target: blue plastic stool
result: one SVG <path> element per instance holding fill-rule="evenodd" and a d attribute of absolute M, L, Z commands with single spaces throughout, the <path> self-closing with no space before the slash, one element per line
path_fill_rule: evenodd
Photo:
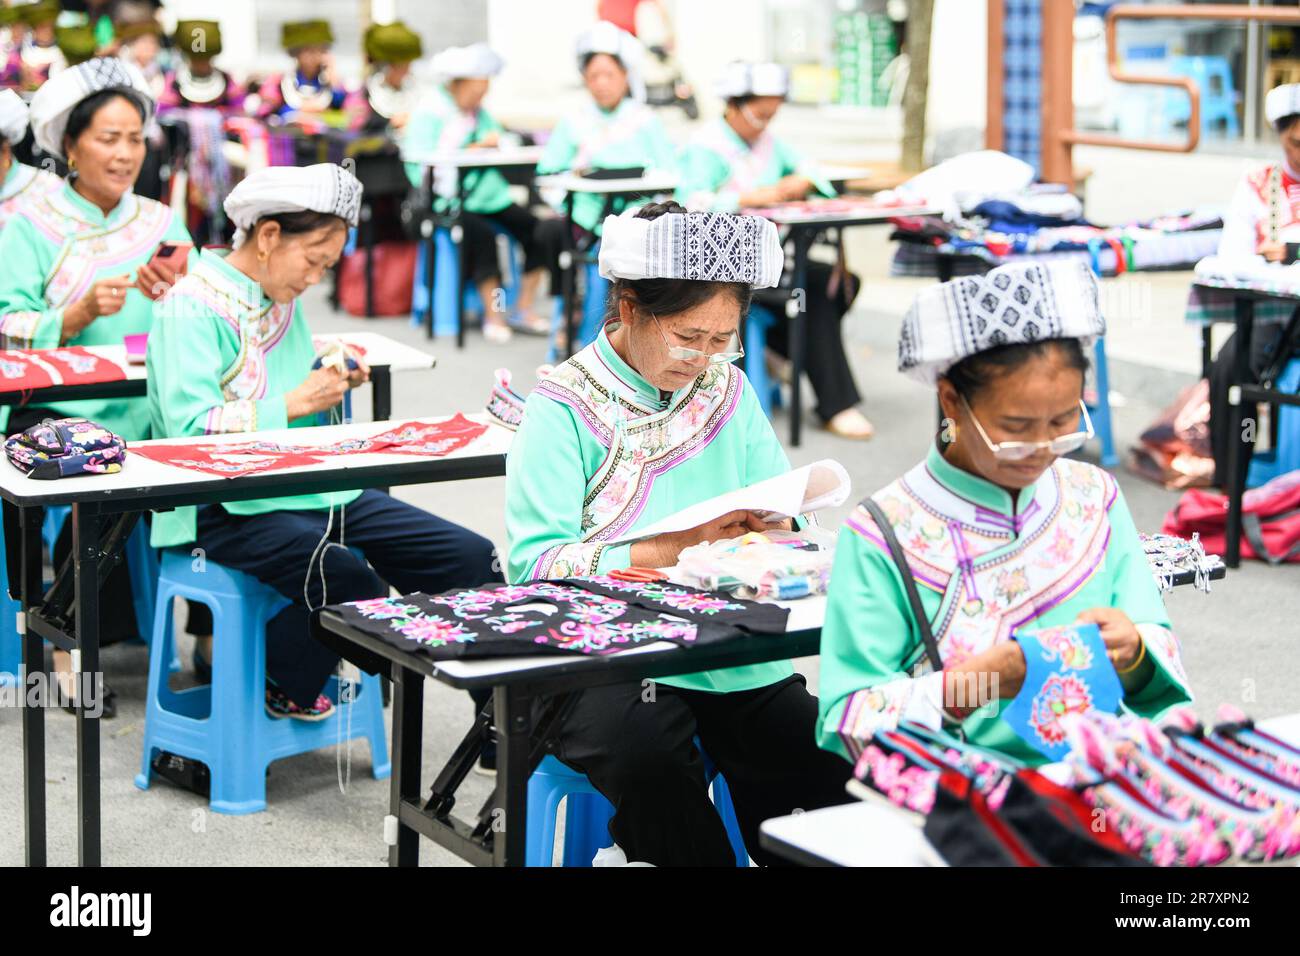
<path fill-rule="evenodd" d="M 587 777 L 549 755 L 544 757 L 529 781 L 528 806 L 529 831 L 525 858 L 527 867 L 549 867 L 553 860 L 559 804 L 567 796 L 565 834 L 562 858 L 564 867 L 589 867 L 597 852 L 611 843 L 608 825 L 614 813 L 613 805 L 592 786 Z M 748 867 L 749 860 L 725 780 L 704 755 L 706 778 L 712 783 L 712 798 L 736 855 L 737 866 Z"/>
<path fill-rule="evenodd" d="M 217 812 L 240 815 L 266 809 L 265 771 L 272 761 L 336 744 L 342 739 L 364 738 L 369 741 L 373 777 L 388 778 L 390 771 L 379 679 L 372 675 L 363 675 L 351 715 L 350 728 L 342 706 L 328 719 L 316 722 L 272 718 L 265 712 L 265 624 L 289 602 L 285 597 L 250 576 L 207 560 L 203 571 L 194 570 L 192 557 L 184 551 L 168 550 L 163 553 L 151 649 L 141 773 L 134 780 L 139 788 L 148 789 L 155 752 L 164 750 L 205 763 L 211 773 L 210 807 Z M 171 608 L 175 598 L 188 598 L 210 605 L 214 621 L 212 684 L 172 691 L 160 662 L 175 654 Z M 340 681 L 333 677 L 325 692 L 337 702 L 340 696 Z"/>
<path fill-rule="evenodd" d="M 1247 476 L 1246 488 L 1257 487 L 1282 474 L 1295 470 L 1300 470 L 1300 408 L 1292 406 L 1279 406 L 1271 412 L 1277 416 L 1277 444 L 1269 452 L 1255 453 L 1252 457 Z M 1292 359 L 1274 383 L 1274 389 L 1293 394 L 1300 394 L 1300 359 Z"/>
<path fill-rule="evenodd" d="M 776 323 L 776 318 L 769 309 L 758 305 L 752 305 L 746 319 L 744 348 L 745 352 L 744 367 L 746 375 L 754 389 L 762 410 L 770 418 L 775 407 L 780 407 L 780 385 L 768 377 L 766 361 L 766 345 L 767 331 Z"/>
<path fill-rule="evenodd" d="M 456 308 L 455 291 L 459 283 L 460 269 L 459 247 L 453 242 L 449 229 L 439 227 L 435 230 L 434 335 L 456 335 Z M 428 299 L 426 276 L 428 265 L 428 245 L 423 241 L 419 243 L 412 292 L 412 324 L 420 328 L 427 321 Z M 517 243 L 503 230 L 492 224 L 493 230 L 508 240 L 510 250 L 501 284 L 505 292 L 507 309 L 512 312 L 517 307 L 521 275 Z M 467 315 L 481 314 L 486 310 L 473 283 L 467 283 L 463 293 L 463 312 Z"/>
<path fill-rule="evenodd" d="M 3 534 L 0 530 L 0 687 L 19 683 L 22 661 L 21 639 L 17 632 L 17 614 L 21 605 L 9 596 L 7 573 L 7 562 L 4 558 Z"/>
<path fill-rule="evenodd" d="M 604 323 L 606 304 L 612 283 L 600 275 L 598 262 L 591 262 L 586 264 L 584 272 L 584 293 L 582 314 L 578 334 L 578 338 L 574 351 L 587 345 L 596 339 Z M 598 246 L 592 250 L 592 255 L 598 255 Z"/>
<path fill-rule="evenodd" d="M 1104 467 L 1111 468 L 1119 464 L 1113 437 L 1111 408 L 1109 398 L 1109 383 L 1108 368 L 1103 337 L 1098 337 L 1094 350 L 1094 363 L 1097 393 L 1097 403 L 1088 406 L 1093 422 L 1095 432 L 1101 444 L 1101 462 Z"/>
<path fill-rule="evenodd" d="M 1200 91 L 1201 133 L 1206 136 L 1215 131 L 1215 124 L 1222 121 L 1224 135 L 1234 139 L 1241 134 L 1236 110 L 1237 100 L 1230 64 L 1223 56 L 1176 56 L 1169 60 L 1169 75 L 1191 78 Z M 1181 90 L 1168 93 L 1166 118 L 1173 122 L 1187 122 L 1190 118 L 1190 105 L 1187 96 Z"/>

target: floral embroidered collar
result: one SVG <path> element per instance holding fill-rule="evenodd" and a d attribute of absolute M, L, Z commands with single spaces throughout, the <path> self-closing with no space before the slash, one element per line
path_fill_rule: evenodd
<path fill-rule="evenodd" d="M 1019 491 L 1014 501 L 1008 491 L 949 462 L 935 445 L 929 450 L 924 467 L 930 476 L 941 486 L 974 506 L 976 516 L 984 523 L 1005 525 L 1007 530 L 1021 530 L 1025 522 L 1037 511 L 1042 489 L 1052 483 L 1050 468 L 1032 485 Z"/>
<path fill-rule="evenodd" d="M 53 194 L 50 198 L 51 205 L 60 213 L 94 227 L 103 227 L 115 225 L 133 216 L 139 208 L 139 201 L 133 192 L 126 192 L 116 206 L 106 214 L 101 208 L 78 193 L 73 186 L 72 181 L 68 180 L 60 191 Z"/>

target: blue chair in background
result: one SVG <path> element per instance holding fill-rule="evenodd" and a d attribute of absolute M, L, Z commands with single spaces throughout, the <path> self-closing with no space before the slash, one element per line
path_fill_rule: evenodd
<path fill-rule="evenodd" d="M 1224 135 L 1229 138 L 1239 138 L 1240 127 L 1237 115 L 1238 94 L 1235 89 L 1229 60 L 1221 56 L 1175 56 L 1168 61 L 1168 73 L 1173 76 L 1186 77 L 1194 81 L 1200 91 L 1201 133 L 1206 136 L 1218 131 L 1220 123 Z M 1190 119 L 1190 106 L 1188 98 L 1182 91 L 1175 90 L 1167 94 L 1165 116 L 1172 123 L 1187 123 Z"/>
<path fill-rule="evenodd" d="M 1119 462 L 1113 436 L 1108 367 L 1103 336 L 1098 338 L 1094 347 L 1094 369 L 1097 393 L 1097 400 L 1088 406 L 1093 421 L 1095 433 L 1101 444 L 1101 462 L 1103 466 L 1109 468 L 1117 466 Z"/>
<path fill-rule="evenodd" d="M 766 349 L 767 331 L 778 321 L 771 311 L 761 305 L 751 305 L 745 324 L 744 359 L 744 369 L 764 413 L 771 418 L 774 409 L 780 406 L 780 384 L 771 380 L 768 374 L 766 360 Z"/>
<path fill-rule="evenodd" d="M 325 692 L 337 703 L 344 701 L 329 718 L 315 722 L 272 718 L 265 711 L 265 624 L 289 602 L 281 594 L 250 576 L 207 560 L 198 570 L 188 552 L 170 549 L 163 553 L 152 636 L 141 773 L 134 780 L 139 789 L 149 788 L 154 754 L 163 750 L 204 763 L 210 771 L 210 806 L 216 813 L 245 814 L 266 809 L 266 768 L 273 761 L 361 737 L 369 741 L 372 775 L 377 779 L 389 777 L 390 770 L 379 678 L 364 674 L 359 686 L 332 678 Z M 213 612 L 214 634 L 211 684 L 173 691 L 161 662 L 175 655 L 172 602 L 181 597 L 207 604 Z"/>
<path fill-rule="evenodd" d="M 435 230 L 434 323 L 434 335 L 456 335 L 456 302 L 455 293 L 460 277 L 460 251 L 447 228 L 440 227 Z M 502 287 L 505 293 L 507 311 L 513 313 L 517 305 L 522 270 L 518 245 L 508 233 L 493 224 L 491 228 L 507 241 L 509 250 L 505 257 Z M 412 324 L 421 327 L 426 323 L 429 305 L 426 276 L 428 267 L 428 244 L 422 240 L 419 244 L 412 294 Z M 463 311 L 466 321 L 473 315 L 482 316 L 485 306 L 472 283 L 466 283 L 463 293 Z"/>
<path fill-rule="evenodd" d="M 545 756 L 529 781 L 528 806 L 529 831 L 525 856 L 527 866 L 543 867 L 552 866 L 560 801 L 566 799 L 565 835 L 562 859 L 565 867 L 589 867 L 597 852 L 612 843 L 607 825 L 615 813 L 612 804 L 592 786 L 586 776 L 570 768 L 554 757 Z M 725 827 L 739 867 L 749 866 L 749 860 L 725 780 L 701 749 L 714 804 Z"/>
<path fill-rule="evenodd" d="M 1256 452 L 1252 457 L 1247 475 L 1246 488 L 1257 487 L 1282 474 L 1300 469 L 1300 408 L 1292 406 L 1276 406 L 1271 413 L 1277 416 L 1277 438 L 1275 446 L 1269 452 Z M 1279 391 L 1300 394 L 1300 359 L 1292 359 L 1272 386 Z"/>

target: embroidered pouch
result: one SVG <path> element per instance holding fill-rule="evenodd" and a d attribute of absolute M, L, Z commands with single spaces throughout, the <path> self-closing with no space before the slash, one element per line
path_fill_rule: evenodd
<path fill-rule="evenodd" d="M 522 421 L 525 399 L 510 387 L 511 374 L 508 369 L 501 368 L 494 371 L 494 386 L 490 394 L 486 408 L 487 414 L 506 428 L 517 430 Z"/>
<path fill-rule="evenodd" d="M 47 419 L 8 439 L 5 444 L 5 451 L 10 463 L 33 479 L 48 480 L 83 474 L 105 474 L 119 472 L 126 454 L 126 442 L 107 429 L 85 419 L 68 418 L 64 419 Z"/>

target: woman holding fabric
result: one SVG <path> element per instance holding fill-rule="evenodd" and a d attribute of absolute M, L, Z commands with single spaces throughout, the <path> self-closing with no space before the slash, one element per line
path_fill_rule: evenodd
<path fill-rule="evenodd" d="M 512 326 L 528 333 L 549 334 L 550 321 L 533 312 L 540 282 L 548 265 L 558 257 L 558 249 L 547 250 L 539 239 L 537 218 L 527 209 L 511 202 L 507 181 L 497 169 L 483 168 L 460 171 L 465 184 L 462 223 L 464 231 L 460 254 L 468 258 L 465 267 L 485 306 L 483 333 L 490 342 L 503 343 L 510 340 Z M 415 155 L 471 149 L 490 149 L 502 146 L 503 127 L 482 106 L 491 78 L 499 73 L 505 62 L 488 45 L 481 43 L 466 47 L 445 49 L 432 59 L 433 71 L 445 82 L 423 98 L 406 127 L 402 151 Z M 524 249 L 524 269 L 516 316 L 509 322 L 494 306 L 503 299 L 494 225 L 510 234 Z M 435 208 L 443 209 L 454 194 L 454 181 L 444 181 L 437 169 Z M 414 186 L 422 185 L 425 170 L 419 163 L 407 162 L 407 174 Z"/>
<path fill-rule="evenodd" d="M 62 189 L 63 181 L 51 172 L 20 163 L 15 156 L 14 150 L 26 137 L 28 126 L 28 105 L 12 90 L 2 90 L 0 94 L 0 144 L 0 234 L 22 204 L 47 193 Z"/>
<path fill-rule="evenodd" d="M 155 107 L 139 70 L 117 58 L 97 58 L 63 71 L 44 84 L 32 100 L 30 118 L 37 146 L 66 163 L 70 171 L 63 187 L 32 197 L 0 233 L 0 344 L 5 348 L 54 348 L 64 345 L 121 345 L 125 335 L 150 332 L 153 301 L 177 279 L 173 267 L 154 256 L 162 244 L 189 244 L 190 236 L 168 207 L 131 192 L 145 157 L 145 129 Z M 143 397 L 56 402 L 43 408 L 22 408 L 9 418 L 7 434 L 17 433 L 47 417 L 86 417 L 130 441 L 149 438 L 149 411 Z M 113 572 L 106 587 L 123 598 L 108 604 L 122 609 L 102 638 L 105 644 L 136 633 L 125 563 Z M 11 509 L 6 509 L 7 540 L 16 547 L 16 526 L 10 528 Z M 56 668 L 68 671 L 67 653 L 55 650 Z M 66 551 L 69 532 L 55 551 Z M 106 714 L 112 710 L 112 695 L 106 695 Z"/>
<path fill-rule="evenodd" d="M 728 103 L 723 117 L 704 127 L 683 150 L 679 160 L 678 199 L 692 209 L 728 211 L 804 199 L 811 193 L 833 197 L 834 189 L 805 164 L 789 146 L 774 137 L 768 129 L 789 91 L 787 69 L 775 63 L 732 63 L 724 75 L 718 90 Z M 856 405 L 861 400 L 844 348 L 841 323 L 853 300 L 849 289 L 855 278 L 816 260 L 809 262 L 802 320 L 807 322 L 806 371 L 817 398 L 816 412 L 828 431 L 845 438 L 869 439 L 875 430 Z M 768 346 L 780 354 L 788 356 L 788 320 L 784 310 L 792 290 L 784 287 L 757 295 L 757 300 L 778 318 L 768 334 Z"/>
<path fill-rule="evenodd" d="M 255 172 L 237 186 L 226 201 L 226 213 L 238 228 L 232 253 L 203 250 L 184 277 L 156 306 L 157 322 L 148 347 L 149 405 L 154 433 L 161 437 L 250 432 L 312 425 L 369 375 L 364 364 L 344 374 L 332 367 L 313 368 L 315 352 L 299 296 L 330 272 L 358 218 L 362 187 L 353 175 L 332 163 L 301 168 L 274 167 Z M 386 595 L 389 582 L 403 591 L 435 592 L 497 580 L 491 543 L 477 534 L 374 490 L 265 499 L 186 509 L 155 516 L 152 541 L 156 548 L 195 544 L 213 561 L 251 574 L 292 600 L 267 626 L 267 710 L 273 716 L 319 721 L 333 709 L 322 688 L 337 665 L 338 655 L 309 636 L 309 611 L 320 605 Z M 354 545 L 366 552 L 364 560 L 348 549 Z"/>
<path fill-rule="evenodd" d="M 904 320 L 899 346 L 899 369 L 937 390 L 947 424 L 924 461 L 871 497 L 888 526 L 883 528 L 864 501 L 840 531 L 822 640 L 820 742 L 823 747 L 855 760 L 877 730 L 893 728 L 901 719 L 960 731 L 971 742 L 1037 765 L 1045 758 L 1014 733 L 997 709 L 1020 690 L 1026 663 L 1015 630 L 1085 622 L 1096 623 L 1131 710 L 1150 716 L 1190 699 L 1179 648 L 1130 514 L 1114 478 L 1095 466 L 1058 457 L 1079 448 L 1093 432 L 1081 399 L 1089 346 L 1104 330 L 1095 279 L 1086 265 L 1072 262 L 1012 264 L 921 292 Z M 890 537 L 901 547 L 926 620 L 918 624 L 899 565 L 890 557 Z M 991 701 L 969 700 L 965 687 L 991 687 Z M 928 628 L 940 660 L 926 652 Z"/>
<path fill-rule="evenodd" d="M 366 81 L 364 92 L 367 107 L 363 116 L 362 130 L 368 133 L 399 132 L 404 129 L 416 104 L 417 88 L 411 73 L 411 64 L 422 56 L 421 38 L 401 21 L 383 25 L 375 24 L 368 28 L 363 39 L 365 52 L 372 71 Z"/>
<path fill-rule="evenodd" d="M 672 202 L 605 219 L 600 257 L 601 274 L 613 280 L 607 325 L 595 341 L 548 375 L 531 394 L 507 464 L 508 575 L 512 582 L 597 574 L 631 566 L 673 566 L 683 548 L 765 527 L 753 514 L 737 511 L 692 530 L 626 543 L 637 531 L 683 508 L 789 470 L 785 455 L 745 376 L 732 362 L 741 354 L 737 332 L 753 288 L 775 286 L 784 261 L 774 225 L 758 217 L 687 212 Z M 721 823 L 710 801 L 695 736 L 730 784 L 746 845 L 754 859 L 770 862 L 756 841 L 759 822 L 773 816 L 843 801 L 848 768 L 819 753 L 814 743 L 816 701 L 787 661 L 661 679 L 653 703 L 646 703 L 641 682 L 583 691 L 559 732 L 559 759 L 584 773 L 617 807 L 610 834 L 629 860 L 660 864 L 735 864 Z"/>

